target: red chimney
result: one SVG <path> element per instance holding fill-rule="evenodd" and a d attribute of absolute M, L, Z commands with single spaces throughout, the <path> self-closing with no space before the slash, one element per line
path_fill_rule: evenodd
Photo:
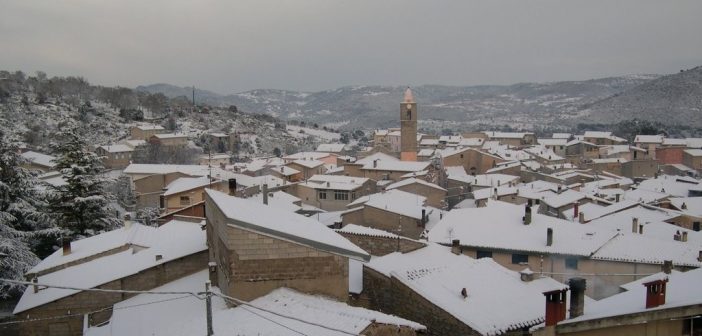
<path fill-rule="evenodd" d="M 663 278 L 665 279 L 656 280 L 642 284 L 646 287 L 646 308 L 653 308 L 665 304 L 666 288 L 666 283 L 668 282 L 668 278 Z"/>
<path fill-rule="evenodd" d="M 579 205 L 576 201 L 574 204 L 574 209 L 573 207 L 574 212 L 573 219 L 579 218 Z"/>
<path fill-rule="evenodd" d="M 546 298 L 546 307 L 545 326 L 554 326 L 559 322 L 564 320 L 566 315 L 566 293 L 569 289 L 563 289 L 561 290 L 556 290 L 543 293 Z"/>

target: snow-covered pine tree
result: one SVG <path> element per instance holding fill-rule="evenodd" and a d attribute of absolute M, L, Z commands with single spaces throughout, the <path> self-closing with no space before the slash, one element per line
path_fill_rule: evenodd
<path fill-rule="evenodd" d="M 94 235 L 115 228 L 120 222 L 115 211 L 110 204 L 112 197 L 105 189 L 107 179 L 100 174 L 103 168 L 102 160 L 94 153 L 89 151 L 85 139 L 81 136 L 75 123 L 71 123 L 58 134 L 59 141 L 52 144 L 51 148 L 57 157 L 55 161 L 56 169 L 60 171 L 67 184 L 56 186 L 50 186 L 51 191 L 48 196 L 50 208 L 56 219 L 58 226 L 64 230 L 64 237 L 72 239 Z"/>
<path fill-rule="evenodd" d="M 41 242 L 46 240 L 51 241 L 58 236 L 59 230 L 52 227 L 52 221 L 45 211 L 45 204 L 42 195 L 35 190 L 36 178 L 27 169 L 20 167 L 24 160 L 19 154 L 17 146 L 0 131 L 0 278 L 19 280 L 24 279 L 24 274 L 40 260 L 35 253 Z M 25 286 L 6 283 L 0 283 L 0 298 L 6 298 L 20 293 Z"/>

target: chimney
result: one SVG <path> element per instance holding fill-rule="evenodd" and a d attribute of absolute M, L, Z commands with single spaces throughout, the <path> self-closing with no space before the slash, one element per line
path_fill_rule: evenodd
<path fill-rule="evenodd" d="M 534 277 L 534 272 L 528 267 L 521 271 L 520 272 L 520 277 L 521 281 L 526 282 L 528 282 L 533 281 Z"/>
<path fill-rule="evenodd" d="M 456 239 L 452 240 L 451 252 L 457 255 L 460 255 L 461 253 L 460 240 Z"/>
<path fill-rule="evenodd" d="M 574 318 L 583 315 L 584 311 L 584 299 L 586 287 L 586 279 L 577 277 L 569 279 L 570 295 L 570 318 Z"/>
<path fill-rule="evenodd" d="M 378 159 L 374 159 L 376 160 L 373 160 L 373 168 L 377 168 L 377 163 Z"/>
<path fill-rule="evenodd" d="M 131 219 L 131 218 L 130 214 L 125 214 L 124 217 L 124 228 L 127 230 L 129 230 L 131 227 L 133 223 Z"/>
<path fill-rule="evenodd" d="M 642 284 L 646 287 L 646 308 L 653 308 L 665 304 L 666 288 L 667 278 L 663 278 L 665 279 L 656 280 Z"/>
<path fill-rule="evenodd" d="M 615 200 L 618 204 L 620 202 L 620 198 L 621 194 L 615 194 Z"/>
<path fill-rule="evenodd" d="M 328 188 L 330 187 L 330 182 L 326 182 L 327 189 Z"/>
<path fill-rule="evenodd" d="M 553 240 L 553 229 L 551 228 L 547 228 L 547 240 L 546 245 L 548 246 L 552 246 Z"/>
<path fill-rule="evenodd" d="M 681 206 L 681 210 L 687 210 L 687 206 L 685 202 L 683 202 Z"/>
<path fill-rule="evenodd" d="M 573 217 L 574 219 L 578 217 L 580 212 L 579 211 L 579 205 L 576 201 L 573 205 L 575 206 L 573 208 L 574 212 Z"/>
<path fill-rule="evenodd" d="M 63 255 L 69 255 L 71 252 L 71 239 L 66 237 L 62 238 L 62 245 Z"/>
<path fill-rule="evenodd" d="M 672 260 L 665 260 L 662 266 L 661 270 L 666 274 L 671 274 L 673 268 L 673 264 Z"/>
<path fill-rule="evenodd" d="M 264 205 L 268 205 L 268 186 L 267 184 L 263 184 L 262 186 L 263 202 Z"/>
<path fill-rule="evenodd" d="M 425 226 L 427 221 L 426 209 L 422 209 L 421 214 L 421 222 L 422 226 Z"/>
<path fill-rule="evenodd" d="M 461 296 L 462 295 L 464 299 L 466 299 L 468 294 L 467 291 L 467 289 L 466 288 L 462 288 L 461 292 Z"/>
<path fill-rule="evenodd" d="M 39 289 L 38 284 L 37 286 L 38 280 L 35 276 L 33 279 L 32 277 L 32 283 L 33 283 L 32 287 L 33 289 L 33 293 L 38 293 Z"/>
<path fill-rule="evenodd" d="M 234 196 L 236 192 L 237 186 L 237 182 L 235 178 L 230 178 L 228 181 L 228 183 L 229 195 Z"/>
<path fill-rule="evenodd" d="M 633 219 L 632 217 L 632 233 L 637 233 L 638 229 L 638 218 L 634 217 Z"/>
<path fill-rule="evenodd" d="M 566 302 L 566 295 L 567 289 L 562 289 L 543 293 L 546 298 L 546 303 L 545 326 L 555 326 L 559 322 L 565 320 L 566 310 L 565 306 Z"/>
<path fill-rule="evenodd" d="M 702 250 L 698 252 L 698 256 L 697 260 L 700 262 L 702 262 Z"/>
<path fill-rule="evenodd" d="M 557 193 L 560 194 L 562 191 L 562 185 L 559 184 L 557 189 Z"/>
<path fill-rule="evenodd" d="M 583 212 L 579 212 L 578 217 L 580 225 L 581 224 L 585 224 L 586 220 L 585 222 L 585 216 Z"/>
<path fill-rule="evenodd" d="M 639 227 L 639 234 L 643 234 L 644 229 L 644 225 L 642 224 L 640 224 Z"/>
<path fill-rule="evenodd" d="M 527 206 L 525 208 L 525 214 L 523 218 L 523 223 L 524 225 L 528 225 L 531 223 L 532 217 L 532 210 L 530 205 L 528 203 Z"/>
<path fill-rule="evenodd" d="M 157 262 L 163 259 L 163 256 L 159 254 L 158 254 L 156 255 L 155 256 L 155 261 Z"/>
<path fill-rule="evenodd" d="M 673 237 L 674 239 L 674 241 L 681 241 L 681 235 L 679 230 L 677 230 Z"/>
<path fill-rule="evenodd" d="M 681 241 L 683 242 L 687 242 L 688 238 L 688 232 L 684 231 L 683 233 L 682 231 Z"/>

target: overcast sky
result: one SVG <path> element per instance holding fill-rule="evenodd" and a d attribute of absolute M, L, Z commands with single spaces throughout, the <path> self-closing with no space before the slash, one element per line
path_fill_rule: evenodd
<path fill-rule="evenodd" d="M 456 1 L 368 0 L 270 1 L 114 0 L 57 1 L 0 0 L 0 69 L 33 72 L 44 69 L 49 75 L 79 75 L 96 84 L 130 86 L 162 82 L 183 86 L 192 85 L 222 93 L 238 92 L 260 88 L 303 90 L 323 90 L 349 85 L 412 85 L 427 84 L 470 85 L 586 79 L 636 73 L 672 73 L 702 64 L 702 1 L 595 0 L 573 1 Z"/>

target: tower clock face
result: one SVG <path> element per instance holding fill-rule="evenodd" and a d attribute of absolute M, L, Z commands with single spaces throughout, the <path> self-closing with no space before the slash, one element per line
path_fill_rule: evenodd
<path fill-rule="evenodd" d="M 412 106 L 413 105 L 408 103 L 406 106 L 407 109 L 410 110 L 411 110 Z"/>

